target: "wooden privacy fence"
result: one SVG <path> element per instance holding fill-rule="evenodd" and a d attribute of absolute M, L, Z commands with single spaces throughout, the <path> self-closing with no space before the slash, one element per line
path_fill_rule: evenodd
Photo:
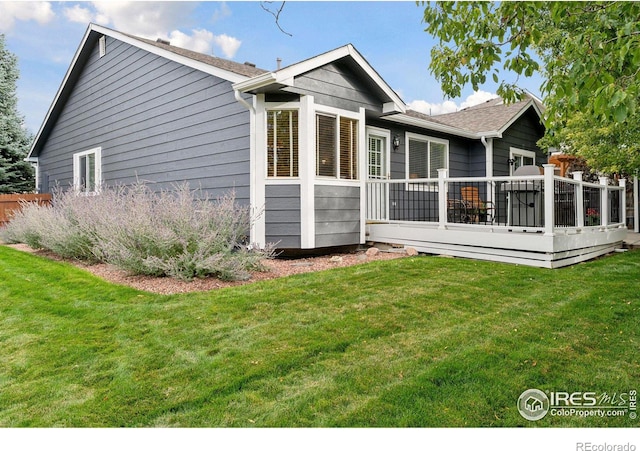
<path fill-rule="evenodd" d="M 22 202 L 36 202 L 40 204 L 49 204 L 52 198 L 51 194 L 0 194 L 0 227 L 10 220 L 11 212 L 20 209 Z"/>

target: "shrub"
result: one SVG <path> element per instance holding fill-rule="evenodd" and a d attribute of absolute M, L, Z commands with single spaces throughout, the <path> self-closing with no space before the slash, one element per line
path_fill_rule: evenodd
<path fill-rule="evenodd" d="M 191 190 L 187 184 L 177 185 L 173 191 L 153 192 L 145 183 L 129 186 L 105 187 L 99 196 L 79 196 L 72 191 L 57 192 L 51 208 L 37 209 L 27 206 L 9 223 L 8 234 L 12 242 L 24 242 L 32 247 L 48 249 L 64 257 L 107 262 L 136 274 L 176 277 L 182 279 L 212 275 L 225 279 L 244 279 L 249 277 L 249 270 L 262 270 L 262 260 L 271 256 L 271 249 L 257 250 L 247 245 L 247 235 L 251 222 L 249 208 L 236 205 L 234 192 L 212 201 L 200 190 Z"/>

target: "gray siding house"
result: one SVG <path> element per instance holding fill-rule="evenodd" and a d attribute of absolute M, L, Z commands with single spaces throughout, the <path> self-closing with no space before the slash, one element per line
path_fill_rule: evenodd
<path fill-rule="evenodd" d="M 533 98 L 506 106 L 498 99 L 455 113 L 430 117 L 411 110 L 351 44 L 277 70 L 270 71 L 185 50 L 161 41 L 156 42 L 91 24 L 79 47 L 34 142 L 28 158 L 36 166 L 38 191 L 48 192 L 58 185 L 86 193 L 98 192 L 101 184 L 129 183 L 141 179 L 162 190 L 184 181 L 215 196 L 234 189 L 238 201 L 251 206 L 256 218 L 251 231 L 252 243 L 277 243 L 280 249 L 313 249 L 366 243 L 367 181 L 387 179 L 436 179 L 440 168 L 446 168 L 450 177 L 478 177 L 509 176 L 517 166 L 546 163 L 546 157 L 535 143 L 544 134 L 539 103 Z"/>

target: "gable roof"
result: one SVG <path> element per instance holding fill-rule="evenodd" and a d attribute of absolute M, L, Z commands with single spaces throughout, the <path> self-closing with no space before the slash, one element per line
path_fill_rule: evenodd
<path fill-rule="evenodd" d="M 420 127 L 473 139 L 489 138 L 494 137 L 500 138 L 505 131 L 517 120 L 532 107 L 538 117 L 542 118 L 542 104 L 531 95 L 524 100 L 510 104 L 505 104 L 504 100 L 500 98 L 493 99 L 478 105 L 472 106 L 456 112 L 431 116 L 412 110 L 407 110 L 405 114 L 391 115 L 383 118 L 396 122 Z"/>
<path fill-rule="evenodd" d="M 168 44 L 164 42 L 152 40 L 131 35 L 130 34 L 122 33 L 124 35 L 146 44 L 190 59 L 199 62 L 230 72 L 246 77 L 255 77 L 268 71 L 258 68 L 253 65 L 246 63 L 240 63 L 208 55 Z"/>
<path fill-rule="evenodd" d="M 45 117 L 41 126 L 36 135 L 26 160 L 31 159 L 33 155 L 38 153 L 46 139 L 72 90 L 84 66 L 99 38 L 104 35 L 181 64 L 234 83 L 268 72 L 248 64 L 243 64 L 219 58 L 120 32 L 92 23 L 88 27 Z"/>
<path fill-rule="evenodd" d="M 295 77 L 341 59 L 349 59 L 361 73 L 364 77 L 368 78 L 384 100 L 383 113 L 403 113 L 407 110 L 404 102 L 355 48 L 351 43 L 346 45 L 277 70 L 263 74 L 242 82 L 235 83 L 233 87 L 236 91 L 256 93 L 267 87 L 295 87 Z"/>
<path fill-rule="evenodd" d="M 349 44 L 274 71 L 268 71 L 247 63 L 243 64 L 181 48 L 168 44 L 120 32 L 92 23 L 88 27 L 31 147 L 27 160 L 39 152 L 71 93 L 74 85 L 100 37 L 104 35 L 186 66 L 232 82 L 235 92 L 256 93 L 267 88 L 295 86 L 295 77 L 339 60 L 347 62 L 377 93 L 383 101 L 382 119 L 473 139 L 484 137 L 501 137 L 503 132 L 531 107 L 542 118 L 542 107 L 539 101 L 531 96 L 523 101 L 507 105 L 499 98 L 454 113 L 431 116 L 407 109 L 405 103 L 358 51 Z"/>
<path fill-rule="evenodd" d="M 469 107 L 454 113 L 443 114 L 433 117 L 437 122 L 465 130 L 473 133 L 480 134 L 491 132 L 503 133 L 509 126 L 527 110 L 532 106 L 536 112 L 539 118 L 542 116 L 541 109 L 533 97 L 528 97 L 521 101 L 509 104 L 505 104 L 504 100 L 500 98 L 493 99 L 483 103 Z"/>

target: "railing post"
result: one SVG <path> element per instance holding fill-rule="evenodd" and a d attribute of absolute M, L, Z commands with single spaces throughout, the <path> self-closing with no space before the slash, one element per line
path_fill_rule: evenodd
<path fill-rule="evenodd" d="M 447 211 L 447 191 L 446 193 L 447 185 L 445 179 L 447 175 L 447 168 L 439 168 L 438 171 L 438 193 L 439 205 L 438 229 L 446 229 Z"/>
<path fill-rule="evenodd" d="M 602 187 L 600 192 L 601 198 L 600 202 L 601 204 L 600 212 L 601 222 L 601 226 L 609 226 L 609 213 L 608 190 L 608 177 L 599 177 L 600 184 Z"/>
<path fill-rule="evenodd" d="M 585 214 L 584 213 L 584 190 L 582 177 L 583 173 L 582 171 L 573 171 L 573 178 L 575 181 L 579 181 L 579 183 L 575 185 L 575 201 L 576 223 L 576 227 L 582 228 L 584 225 Z"/>
<path fill-rule="evenodd" d="M 620 192 L 621 199 L 620 200 L 620 206 L 621 210 L 620 215 L 620 221 L 623 225 L 623 229 L 627 227 L 626 220 L 626 178 L 619 178 L 619 186 L 622 188 Z"/>
<path fill-rule="evenodd" d="M 555 212 L 554 203 L 555 193 L 554 172 L 555 164 L 543 164 L 544 172 L 544 235 L 554 235 L 555 217 Z"/>

